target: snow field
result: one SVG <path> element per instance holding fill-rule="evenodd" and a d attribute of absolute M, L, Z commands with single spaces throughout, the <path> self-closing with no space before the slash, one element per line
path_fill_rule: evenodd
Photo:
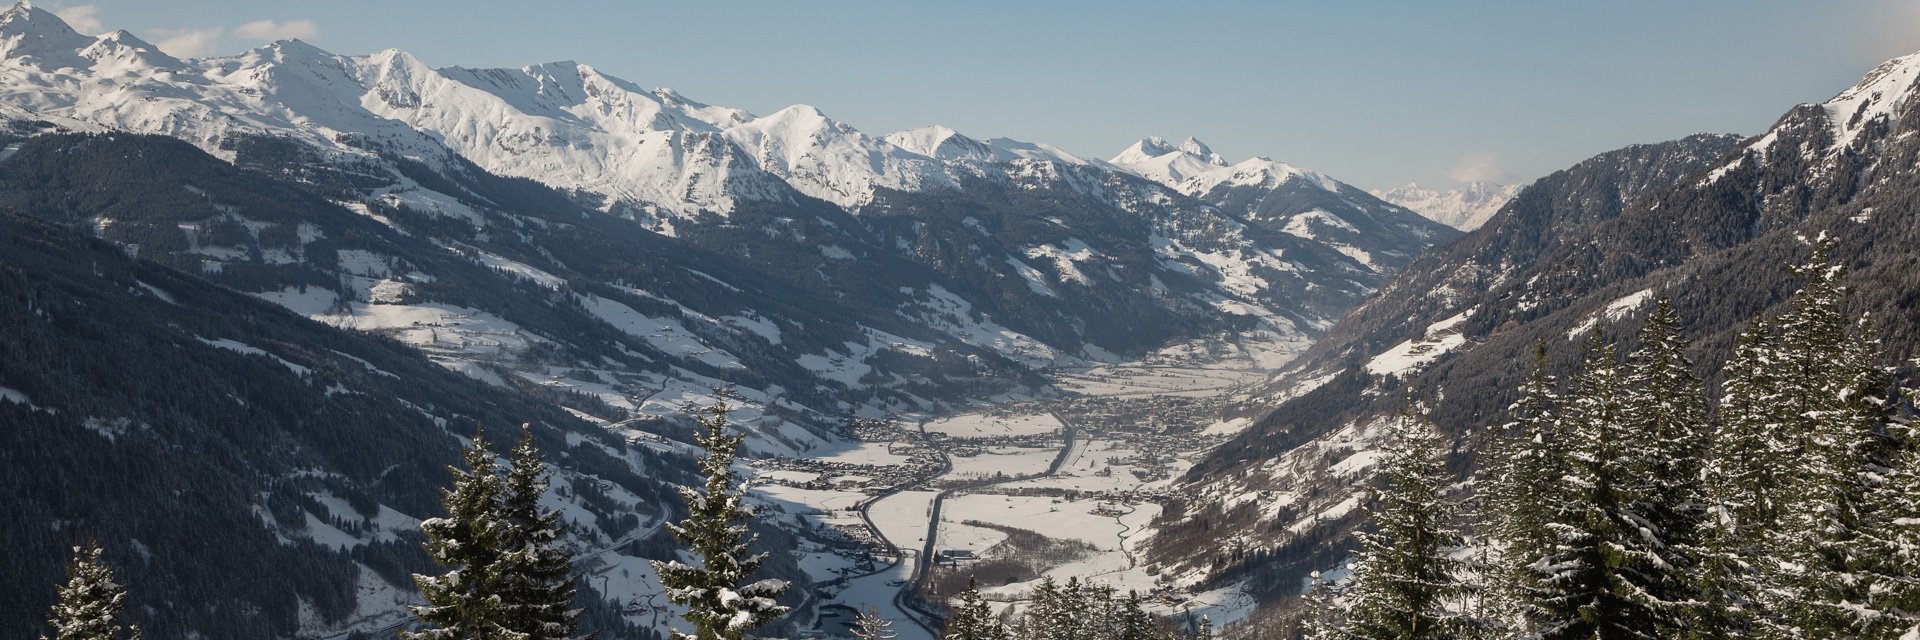
<path fill-rule="evenodd" d="M 928 530 L 932 502 L 937 493 L 933 491 L 904 491 L 873 502 L 868 512 L 874 524 L 889 541 L 904 550 L 918 550 L 923 546 Z M 947 508 L 951 508 L 950 500 Z"/>
<path fill-rule="evenodd" d="M 1116 550 L 1125 527 L 1109 516 L 1092 514 L 1101 502 L 1090 500 L 1073 501 L 1041 496 L 1018 496 L 991 494 L 954 495 L 946 500 L 942 513 L 942 527 L 970 520 L 1004 524 L 1033 531 L 1050 538 L 1082 540 L 1106 550 Z"/>
<path fill-rule="evenodd" d="M 943 521 L 940 527 L 936 549 L 968 549 L 978 555 L 1006 539 L 1009 535 L 996 529 L 946 521 L 943 514 Z"/>
<path fill-rule="evenodd" d="M 1402 373 L 1416 369 L 1436 359 L 1445 353 L 1464 344 L 1466 339 L 1459 331 L 1459 326 L 1471 314 L 1469 310 L 1430 325 L 1421 337 L 1412 338 L 1396 345 L 1385 352 L 1369 360 L 1364 369 L 1375 375 L 1385 375 Z"/>
<path fill-rule="evenodd" d="M 847 464 L 875 466 L 889 466 L 904 465 L 912 461 L 908 456 L 892 453 L 890 444 L 877 442 L 856 442 L 844 444 L 850 448 L 829 452 L 823 452 L 810 456 L 819 461 Z"/>
<path fill-rule="evenodd" d="M 1059 431 L 1064 426 L 1050 414 L 999 415 L 992 413 L 973 413 L 943 418 L 924 424 L 926 431 L 941 433 L 959 439 L 982 438 L 1047 434 Z"/>
<path fill-rule="evenodd" d="M 979 455 L 969 456 L 950 455 L 949 459 L 952 465 L 951 478 L 973 478 L 990 477 L 1000 472 L 1008 476 L 1043 473 L 1056 456 L 1058 450 L 1049 448 L 987 447 Z"/>

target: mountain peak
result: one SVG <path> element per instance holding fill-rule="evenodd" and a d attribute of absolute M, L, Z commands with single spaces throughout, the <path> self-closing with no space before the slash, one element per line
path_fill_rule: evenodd
<path fill-rule="evenodd" d="M 1002 154 L 991 145 L 963 134 L 947 126 L 934 124 L 883 135 L 883 141 L 906 151 L 942 161 L 962 161 L 989 162 L 1010 160 L 1020 156 L 1013 154 Z"/>
<path fill-rule="evenodd" d="M 275 41 L 258 49 L 271 53 L 275 58 L 286 59 L 332 58 L 334 54 L 297 38 L 291 38 Z"/>
<path fill-rule="evenodd" d="M 79 54 L 96 62 L 96 72 L 102 72 L 115 67 L 119 72 L 140 74 L 163 68 L 174 68 L 180 66 L 180 61 L 147 42 L 124 30 L 118 30 L 96 37 L 94 43 L 81 50 Z"/>
<path fill-rule="evenodd" d="M 1196 138 L 1189 136 L 1180 143 L 1177 148 L 1180 151 L 1204 158 L 1210 158 L 1218 156 L 1207 145 Z"/>
<path fill-rule="evenodd" d="M 59 66 L 72 65 L 78 58 L 77 51 L 93 44 L 94 39 L 74 31 L 66 22 L 54 14 L 23 0 L 0 14 L 0 57 L 43 60 Z"/>
<path fill-rule="evenodd" d="M 1141 162 L 1178 151 L 1163 138 L 1155 136 L 1149 136 L 1134 143 L 1123 150 L 1110 161 L 1116 164 L 1128 164 Z"/>
<path fill-rule="evenodd" d="M 1898 106 L 1906 101 L 1920 80 L 1920 52 L 1886 61 L 1865 75 L 1860 82 L 1830 99 L 1823 104 L 1834 133 L 1834 149 L 1847 147 L 1868 123 L 1881 118 L 1898 118 Z"/>
<path fill-rule="evenodd" d="M 1148 136 L 1129 146 L 1109 161 L 1113 164 L 1126 167 L 1149 164 L 1160 165 L 1166 164 L 1227 166 L 1227 162 L 1204 143 L 1193 137 L 1187 137 L 1176 145 L 1156 136 Z"/>

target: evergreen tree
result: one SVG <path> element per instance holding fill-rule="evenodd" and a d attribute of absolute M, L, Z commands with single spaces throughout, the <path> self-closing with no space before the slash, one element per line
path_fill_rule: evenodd
<path fill-rule="evenodd" d="M 1866 605 L 1876 620 L 1869 632 L 1889 637 L 1910 629 L 1920 636 L 1920 435 L 1910 421 L 1902 421 L 1890 429 L 1895 451 L 1881 489 L 1874 494 L 1876 517 L 1866 530 L 1866 557 L 1871 563 L 1866 571 L 1871 599 Z"/>
<path fill-rule="evenodd" d="M 1878 626 L 1877 614 L 1862 605 L 1873 600 L 1872 582 L 1865 574 L 1871 543 L 1865 534 L 1875 517 L 1873 496 L 1888 465 L 1886 427 L 1891 407 L 1883 395 L 1889 381 L 1874 361 L 1879 357 L 1878 343 L 1864 338 L 1865 330 L 1851 331 L 1840 311 L 1842 269 L 1827 262 L 1830 243 L 1820 240 L 1811 261 L 1795 269 L 1807 281 L 1775 323 L 1778 331 L 1775 364 L 1783 373 L 1778 396 L 1785 430 L 1794 439 L 1791 450 L 1796 472 L 1789 477 L 1781 520 L 1769 542 L 1777 585 L 1775 605 L 1788 615 L 1769 624 L 1771 635 L 1816 638 L 1851 638 Z"/>
<path fill-rule="evenodd" d="M 502 532 L 500 554 L 492 571 L 499 581 L 497 589 L 501 599 L 501 624 L 509 631 L 523 635 L 530 640 L 571 638 L 579 611 L 572 607 L 576 588 L 570 552 L 562 545 L 562 530 L 558 511 L 542 509 L 540 501 L 548 486 L 546 469 L 526 424 L 506 472 L 499 517 Z"/>
<path fill-rule="evenodd" d="M 83 545 L 74 547 L 67 571 L 70 579 L 58 589 L 58 600 L 48 621 L 54 629 L 52 640 L 117 640 L 121 637 L 125 592 L 124 587 L 115 581 L 111 569 L 101 559 L 103 550 L 96 541 L 90 540 Z M 130 640 L 139 640 L 142 636 L 137 626 L 128 625 L 124 627 Z"/>
<path fill-rule="evenodd" d="M 1082 624 L 1088 637 L 1107 639 L 1119 637 L 1123 633 L 1124 611 L 1124 602 L 1118 597 L 1116 589 L 1107 585 L 1103 585 L 1091 592 L 1090 614 L 1088 622 Z"/>
<path fill-rule="evenodd" d="M 670 531 L 700 559 L 698 568 L 676 560 L 653 563 L 671 602 L 689 607 L 683 617 L 696 628 L 693 635 L 675 631 L 676 639 L 739 640 L 750 630 L 771 621 L 789 610 L 774 600 L 790 586 L 785 581 L 773 579 L 744 583 L 765 560 L 765 554 L 750 554 L 746 551 L 752 541 L 746 524 L 753 512 L 744 502 L 744 490 L 738 487 L 732 466 L 743 437 L 729 432 L 730 391 L 716 388 L 716 403 L 695 414 L 699 429 L 695 440 L 707 453 L 697 464 L 707 479 L 704 490 L 679 487 L 690 513 L 684 521 L 669 524 Z"/>
<path fill-rule="evenodd" d="M 1571 499 L 1564 481 L 1570 470 L 1569 454 L 1558 416 L 1559 397 L 1556 380 L 1546 372 L 1545 344 L 1536 343 L 1534 370 L 1521 389 L 1522 397 L 1508 409 L 1512 419 L 1494 440 L 1491 462 L 1486 467 L 1489 489 L 1485 501 L 1487 527 L 1498 548 L 1497 557 L 1489 571 L 1493 581 L 1492 608 L 1481 616 L 1503 626 L 1526 628 L 1525 620 L 1547 617 L 1535 604 L 1547 596 L 1537 564 L 1556 543 L 1557 535 L 1551 527 L 1553 505 L 1562 505 Z"/>
<path fill-rule="evenodd" d="M 1443 493 L 1446 482 L 1445 468 L 1438 456 L 1438 434 L 1423 414 L 1410 407 L 1392 425 L 1380 472 L 1384 480 L 1370 515 L 1377 532 L 1360 534 L 1360 545 L 1353 564 L 1354 576 L 1346 632 L 1355 638 L 1410 640 L 1453 637 L 1455 619 L 1445 606 L 1461 592 L 1458 563 L 1447 555 L 1463 545 L 1461 537 L 1452 529 L 1456 509 Z"/>
<path fill-rule="evenodd" d="M 1574 388 L 1563 419 L 1570 465 L 1560 487 L 1544 491 L 1548 530 L 1553 538 L 1544 555 L 1527 566 L 1532 573 L 1525 604 L 1529 628 L 1542 639 L 1581 638 L 1656 638 L 1663 614 L 1647 589 L 1658 579 L 1649 568 L 1659 560 L 1642 534 L 1648 521 L 1640 509 L 1649 489 L 1646 478 L 1639 475 L 1639 453 L 1634 450 L 1623 378 L 1612 346 L 1595 337 L 1589 340 L 1581 372 L 1572 379 Z"/>
<path fill-rule="evenodd" d="M 1771 330 L 1761 317 L 1739 336 L 1732 359 L 1723 370 L 1725 379 L 1705 477 L 1710 509 L 1702 532 L 1703 554 L 1696 584 L 1706 606 L 1696 611 L 1693 638 L 1749 638 L 1764 606 L 1760 599 L 1775 590 L 1769 583 L 1775 573 L 1765 570 L 1767 540 L 1779 523 L 1791 457 L 1788 434 L 1779 428 L 1778 375 L 1768 343 Z"/>
<path fill-rule="evenodd" d="M 898 632 L 892 628 L 893 621 L 880 615 L 876 607 L 870 605 L 857 615 L 856 619 L 850 631 L 858 640 L 892 640 L 898 637 Z"/>
<path fill-rule="evenodd" d="M 1155 640 L 1158 636 L 1152 617 L 1144 609 L 1142 600 L 1137 591 L 1129 591 L 1118 621 L 1119 634 L 1115 637 L 1119 640 Z"/>
<path fill-rule="evenodd" d="M 1067 632 L 1058 627 L 1064 617 L 1061 611 L 1065 608 L 1061 586 L 1050 577 L 1043 577 L 1030 596 L 1029 603 L 1021 615 L 1015 635 L 1022 640 L 1059 640 L 1060 635 Z"/>
<path fill-rule="evenodd" d="M 1322 579 L 1322 573 L 1318 570 L 1311 572 L 1309 586 L 1303 595 L 1297 626 L 1301 640 L 1339 640 L 1349 637 L 1341 631 L 1342 618 L 1338 601 L 1335 597 L 1333 584 Z"/>
<path fill-rule="evenodd" d="M 469 640 L 523 637 L 502 627 L 501 601 L 492 569 L 500 559 L 501 540 L 506 528 L 499 514 L 500 481 L 496 473 L 496 458 L 482 434 L 477 430 L 471 444 L 462 457 L 466 468 L 449 467 L 454 483 L 442 492 L 442 504 L 448 515 L 422 521 L 421 526 L 428 539 L 423 545 L 430 558 L 448 571 L 438 577 L 415 574 L 414 578 L 428 604 L 409 607 L 409 611 L 428 628 L 401 634 L 410 640 Z"/>
<path fill-rule="evenodd" d="M 948 640 L 1005 640 L 1010 637 L 1008 630 L 994 616 L 989 605 L 981 597 L 970 579 L 968 588 L 960 595 L 959 602 L 954 606 L 948 619 L 943 639 Z"/>
<path fill-rule="evenodd" d="M 1627 446 L 1621 453 L 1622 473 L 1635 481 L 1638 499 L 1625 510 L 1622 548 L 1641 554 L 1625 568 L 1634 594 L 1656 617 L 1660 637 L 1676 636 L 1702 616 L 1695 609 L 1706 604 L 1697 597 L 1697 573 L 1702 553 L 1701 531 L 1706 515 L 1706 500 L 1701 478 L 1712 433 L 1702 383 L 1692 375 L 1687 342 L 1676 331 L 1678 322 L 1668 298 L 1657 299 L 1640 333 L 1640 347 L 1632 356 L 1628 374 L 1624 438 Z"/>

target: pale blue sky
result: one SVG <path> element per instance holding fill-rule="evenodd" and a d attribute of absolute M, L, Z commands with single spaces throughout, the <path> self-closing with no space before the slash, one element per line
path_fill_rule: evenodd
<path fill-rule="evenodd" d="M 1263 154 L 1373 189 L 1411 181 L 1445 186 L 1451 176 L 1531 180 L 1601 151 L 1704 131 L 1757 134 L 1795 103 L 1824 101 L 1886 58 L 1920 51 L 1920 2 L 1847 0 L 1629 1 L 1019 2 L 968 0 L 935 4 L 902 1 L 736 2 L 495 1 L 41 0 L 41 5 L 106 29 L 124 28 L 184 55 L 231 54 L 276 36 L 295 35 L 336 53 L 361 54 L 397 46 L 436 66 L 515 66 L 573 59 L 645 86 L 669 86 L 696 100 L 768 113 L 793 103 L 806 103 L 872 134 L 939 122 L 977 137 L 1005 136 L 1052 143 L 1084 156 L 1109 157 L 1140 136 L 1199 137 L 1231 160 Z"/>

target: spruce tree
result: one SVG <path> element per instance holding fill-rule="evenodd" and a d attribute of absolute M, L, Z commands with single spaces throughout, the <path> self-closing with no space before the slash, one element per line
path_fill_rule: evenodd
<path fill-rule="evenodd" d="M 971 579 L 968 588 L 960 595 L 959 602 L 952 608 L 943 636 L 944 640 L 1007 640 L 1010 636 L 1009 631 L 994 616 L 989 605 L 981 598 Z"/>
<path fill-rule="evenodd" d="M 1791 458 L 1789 437 L 1781 425 L 1778 407 L 1779 384 L 1769 343 L 1771 331 L 1764 318 L 1757 319 L 1738 337 L 1733 358 L 1723 370 L 1723 394 L 1714 424 L 1711 449 L 1705 474 L 1709 514 L 1703 523 L 1701 564 L 1695 584 L 1705 606 L 1695 611 L 1693 638 L 1742 638 L 1754 634 L 1757 619 L 1766 607 L 1761 601 L 1776 590 L 1770 581 L 1776 573 L 1767 570 L 1766 542 L 1780 521 Z"/>
<path fill-rule="evenodd" d="M 423 545 L 430 558 L 448 571 L 440 576 L 413 575 L 428 604 L 408 607 L 410 612 L 428 628 L 401 634 L 410 640 L 468 640 L 522 637 L 503 628 L 500 601 L 497 576 L 491 572 L 500 558 L 501 541 L 506 528 L 499 514 L 500 480 L 496 473 L 496 459 L 482 433 L 477 430 L 471 444 L 462 455 L 465 468 L 448 467 L 454 479 L 451 488 L 442 490 L 442 504 L 448 515 L 423 521 L 420 526 L 428 539 Z"/>
<path fill-rule="evenodd" d="M 706 478 L 704 490 L 680 486 L 679 491 L 689 510 L 685 520 L 667 525 L 673 533 L 698 559 L 699 567 L 677 561 L 653 562 L 670 601 L 688 607 L 683 616 L 696 630 L 690 635 L 675 630 L 674 637 L 683 640 L 740 640 L 750 630 L 771 621 L 789 610 L 774 599 L 786 591 L 789 583 L 774 578 L 745 583 L 765 559 L 765 554 L 749 554 L 747 550 L 753 539 L 746 529 L 753 512 L 744 502 L 744 490 L 738 486 L 732 467 L 743 437 L 729 432 L 730 391 L 716 388 L 714 404 L 694 414 L 698 427 L 696 441 L 707 453 L 697 464 Z"/>
<path fill-rule="evenodd" d="M 1557 541 L 1556 532 L 1548 526 L 1552 521 L 1551 507 L 1571 499 L 1564 481 L 1570 471 L 1566 441 L 1558 418 L 1559 397 L 1556 380 L 1546 372 L 1545 344 L 1536 343 L 1534 369 L 1521 389 L 1522 397 L 1508 409 L 1512 419 L 1494 440 L 1492 458 L 1485 471 L 1489 487 L 1484 500 L 1488 530 L 1499 549 L 1490 571 L 1493 583 L 1492 610 L 1484 615 L 1496 623 L 1525 628 L 1525 619 L 1545 617 L 1534 604 L 1545 597 L 1541 574 L 1534 564 L 1546 556 Z"/>
<path fill-rule="evenodd" d="M 85 544 L 73 547 L 73 555 L 67 567 L 68 581 L 58 589 L 58 599 L 48 620 L 55 632 L 50 640 L 118 640 L 124 628 L 130 640 L 139 640 L 142 636 L 137 626 L 123 624 L 126 589 L 115 581 L 111 569 L 101 559 L 103 550 L 97 542 L 90 539 Z"/>
<path fill-rule="evenodd" d="M 498 580 L 502 626 L 531 640 L 571 638 L 579 611 L 572 607 L 576 586 L 570 552 L 562 544 L 562 530 L 558 511 L 543 509 L 540 501 L 548 486 L 547 472 L 527 426 L 523 424 L 523 432 L 506 471 L 499 516 L 502 531 L 500 555 L 491 572 Z"/>
<path fill-rule="evenodd" d="M 1569 465 L 1560 487 L 1542 491 L 1547 527 L 1553 538 L 1542 556 L 1528 565 L 1531 575 L 1524 593 L 1528 628 L 1542 640 L 1601 638 L 1656 638 L 1659 617 L 1646 591 L 1649 578 L 1646 568 L 1655 559 L 1641 533 L 1646 518 L 1635 511 L 1646 495 L 1646 479 L 1637 475 L 1623 379 L 1613 347 L 1596 337 L 1589 340 L 1581 371 L 1573 378 L 1573 391 L 1562 418 Z"/>
<path fill-rule="evenodd" d="M 1120 611 L 1117 640 L 1155 640 L 1158 636 L 1153 619 L 1144 609 L 1142 600 L 1137 591 L 1130 591 Z"/>
<path fill-rule="evenodd" d="M 854 637 L 860 640 L 892 640 L 898 637 L 898 632 L 892 628 L 893 621 L 880 615 L 878 609 L 872 604 L 859 612 L 850 631 Z"/>
<path fill-rule="evenodd" d="M 1324 581 L 1321 571 L 1311 571 L 1309 584 L 1301 599 L 1297 628 L 1299 637 L 1303 640 L 1338 640 L 1348 637 L 1342 631 L 1343 614 L 1334 592 L 1334 585 L 1329 581 Z"/>
<path fill-rule="evenodd" d="M 1346 632 L 1354 638 L 1416 640 L 1454 637 L 1454 616 L 1446 607 L 1461 591 L 1460 565 L 1447 555 L 1464 544 L 1453 526 L 1455 507 L 1443 494 L 1446 481 L 1444 465 L 1438 456 L 1438 435 L 1426 417 L 1410 406 L 1391 426 L 1380 473 L 1384 481 L 1370 514 L 1375 533 L 1362 533 L 1353 565 L 1354 576 Z"/>
<path fill-rule="evenodd" d="M 1890 428 L 1894 452 L 1881 489 L 1874 494 L 1876 518 L 1866 528 L 1866 557 L 1870 563 L 1865 573 L 1871 598 L 1866 604 L 1873 622 L 1869 632 L 1890 637 L 1910 629 L 1920 636 L 1920 434 L 1910 420 L 1903 420 Z"/>
<path fill-rule="evenodd" d="M 1067 633 L 1058 627 L 1064 618 L 1063 611 L 1066 607 L 1060 585 L 1050 577 L 1043 577 L 1040 584 L 1036 586 L 1030 596 L 1029 602 L 1019 620 L 1016 636 L 1024 640 L 1058 640 L 1060 634 Z"/>
<path fill-rule="evenodd" d="M 1630 587 L 1655 617 L 1662 637 L 1676 636 L 1700 618 L 1697 577 L 1702 550 L 1701 534 L 1706 515 L 1706 498 L 1701 478 L 1712 433 L 1702 383 L 1692 375 L 1687 341 L 1677 333 L 1678 320 L 1667 297 L 1657 299 L 1640 333 L 1640 347 L 1632 356 L 1627 379 L 1626 426 L 1623 435 L 1627 440 L 1621 459 L 1624 475 L 1636 479 L 1638 493 L 1622 517 L 1625 524 L 1623 547 L 1644 554 L 1628 566 L 1634 581 Z"/>
<path fill-rule="evenodd" d="M 1844 292 L 1839 283 L 1844 271 L 1826 260 L 1832 245 L 1821 239 L 1810 262 L 1794 270 L 1807 280 L 1775 323 L 1778 329 L 1775 364 L 1784 372 L 1779 397 L 1786 431 L 1794 438 L 1791 453 L 1797 456 L 1777 534 L 1770 537 L 1773 572 L 1780 587 L 1775 605 L 1788 615 L 1769 624 L 1772 635 L 1817 638 L 1851 638 L 1877 626 L 1874 613 L 1862 606 L 1874 597 L 1866 570 L 1871 543 L 1865 534 L 1875 518 L 1873 496 L 1888 465 L 1886 427 L 1891 407 L 1883 395 L 1888 383 L 1885 371 L 1877 366 L 1878 343 L 1865 338 L 1865 328 L 1852 330 L 1839 310 Z"/>

